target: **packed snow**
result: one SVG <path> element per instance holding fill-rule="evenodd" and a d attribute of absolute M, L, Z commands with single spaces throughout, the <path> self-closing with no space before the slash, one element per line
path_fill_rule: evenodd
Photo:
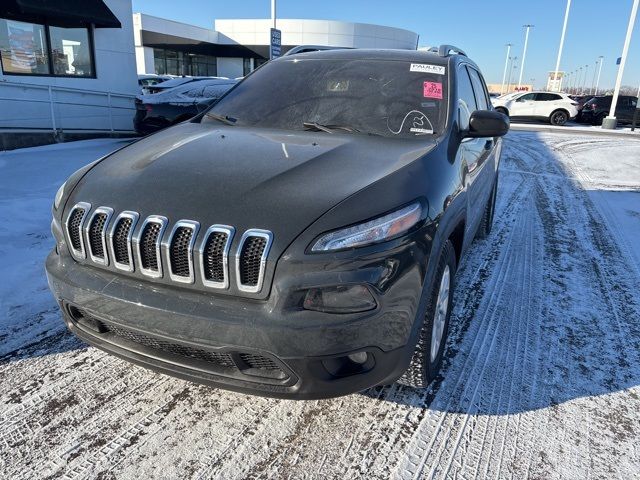
<path fill-rule="evenodd" d="M 58 185 L 75 169 L 124 144 L 118 140 L 94 140 L 0 153 L 0 432 L 0 470 L 2 478 L 199 478 L 538 478 L 543 479 L 638 478 L 640 470 L 640 192 L 640 141 L 575 133 L 512 132 L 505 138 L 495 225 L 488 239 L 475 242 L 459 268 L 451 335 L 442 376 L 426 391 L 391 385 L 332 400 L 298 402 L 249 396 L 193 384 L 136 367 L 82 343 L 65 330 L 44 277 L 43 262 L 53 243 L 49 230 L 50 206 Z"/>

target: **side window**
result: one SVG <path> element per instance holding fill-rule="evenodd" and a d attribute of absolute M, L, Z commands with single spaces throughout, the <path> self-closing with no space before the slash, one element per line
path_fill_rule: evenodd
<path fill-rule="evenodd" d="M 469 122 L 471 113 L 478 109 L 477 106 L 471 81 L 466 68 L 463 66 L 458 69 L 458 121 L 461 130 L 467 130 L 469 127 Z"/>
<path fill-rule="evenodd" d="M 473 88 L 475 95 L 477 106 L 479 110 L 488 110 L 490 104 L 488 98 L 488 94 L 485 87 L 484 83 L 481 79 L 479 73 L 473 68 L 467 67 L 468 72 L 471 79 Z"/>
<path fill-rule="evenodd" d="M 560 100 L 563 98 L 562 97 L 556 94 L 550 93 L 540 93 L 536 94 L 536 100 L 539 101 L 551 101 Z"/>
<path fill-rule="evenodd" d="M 526 94 L 520 97 L 516 100 L 518 102 L 531 101 L 535 100 L 536 94 L 534 93 L 528 93 L 530 94 Z"/>
<path fill-rule="evenodd" d="M 637 99 L 633 98 L 631 98 L 630 101 L 631 107 L 637 108 Z"/>

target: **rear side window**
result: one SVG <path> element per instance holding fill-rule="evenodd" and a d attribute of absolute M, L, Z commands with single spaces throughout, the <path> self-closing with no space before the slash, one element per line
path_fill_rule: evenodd
<path fill-rule="evenodd" d="M 536 100 L 539 101 L 550 101 L 561 100 L 562 98 L 561 96 L 556 94 L 550 93 L 540 93 L 536 94 Z"/>
<path fill-rule="evenodd" d="M 467 130 L 469 127 L 469 121 L 471 113 L 478 109 L 475 98 L 473 87 L 466 68 L 462 65 L 458 70 L 458 119 L 461 130 Z"/>
<path fill-rule="evenodd" d="M 471 79 L 474 92 L 478 109 L 483 110 L 488 110 L 490 103 L 488 97 L 488 93 L 486 89 L 485 85 L 481 78 L 479 73 L 473 68 L 467 67 L 468 72 Z"/>

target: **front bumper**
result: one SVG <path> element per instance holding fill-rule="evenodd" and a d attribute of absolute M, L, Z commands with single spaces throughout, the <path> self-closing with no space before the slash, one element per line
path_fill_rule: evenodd
<path fill-rule="evenodd" d="M 288 296 L 275 284 L 269 299 L 265 301 L 218 295 L 145 282 L 75 262 L 68 254 L 53 252 L 48 257 L 46 267 L 50 288 L 61 305 L 65 321 L 71 330 L 90 344 L 140 365 L 189 380 L 231 390 L 274 397 L 308 399 L 331 397 L 360 391 L 372 386 L 393 383 L 408 366 L 417 338 L 416 316 L 424 275 L 415 260 L 421 256 L 414 243 L 388 254 L 381 264 L 413 260 L 413 266 L 394 269 L 397 274 L 392 279 L 380 268 L 381 279 L 370 278 L 376 289 L 379 308 L 368 312 L 338 315 L 302 310 L 283 300 Z M 356 363 L 349 359 L 348 354 L 367 352 L 367 362 Z M 378 289 L 381 281 L 385 281 L 384 289 Z"/>

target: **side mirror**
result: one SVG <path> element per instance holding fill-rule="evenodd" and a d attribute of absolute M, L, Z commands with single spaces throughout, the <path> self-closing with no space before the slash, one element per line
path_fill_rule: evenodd
<path fill-rule="evenodd" d="M 509 119 L 505 114 L 491 110 L 477 110 L 472 113 L 469 122 L 469 129 L 464 136 L 470 138 L 495 137 L 503 136 L 509 131 L 510 123 Z"/>

